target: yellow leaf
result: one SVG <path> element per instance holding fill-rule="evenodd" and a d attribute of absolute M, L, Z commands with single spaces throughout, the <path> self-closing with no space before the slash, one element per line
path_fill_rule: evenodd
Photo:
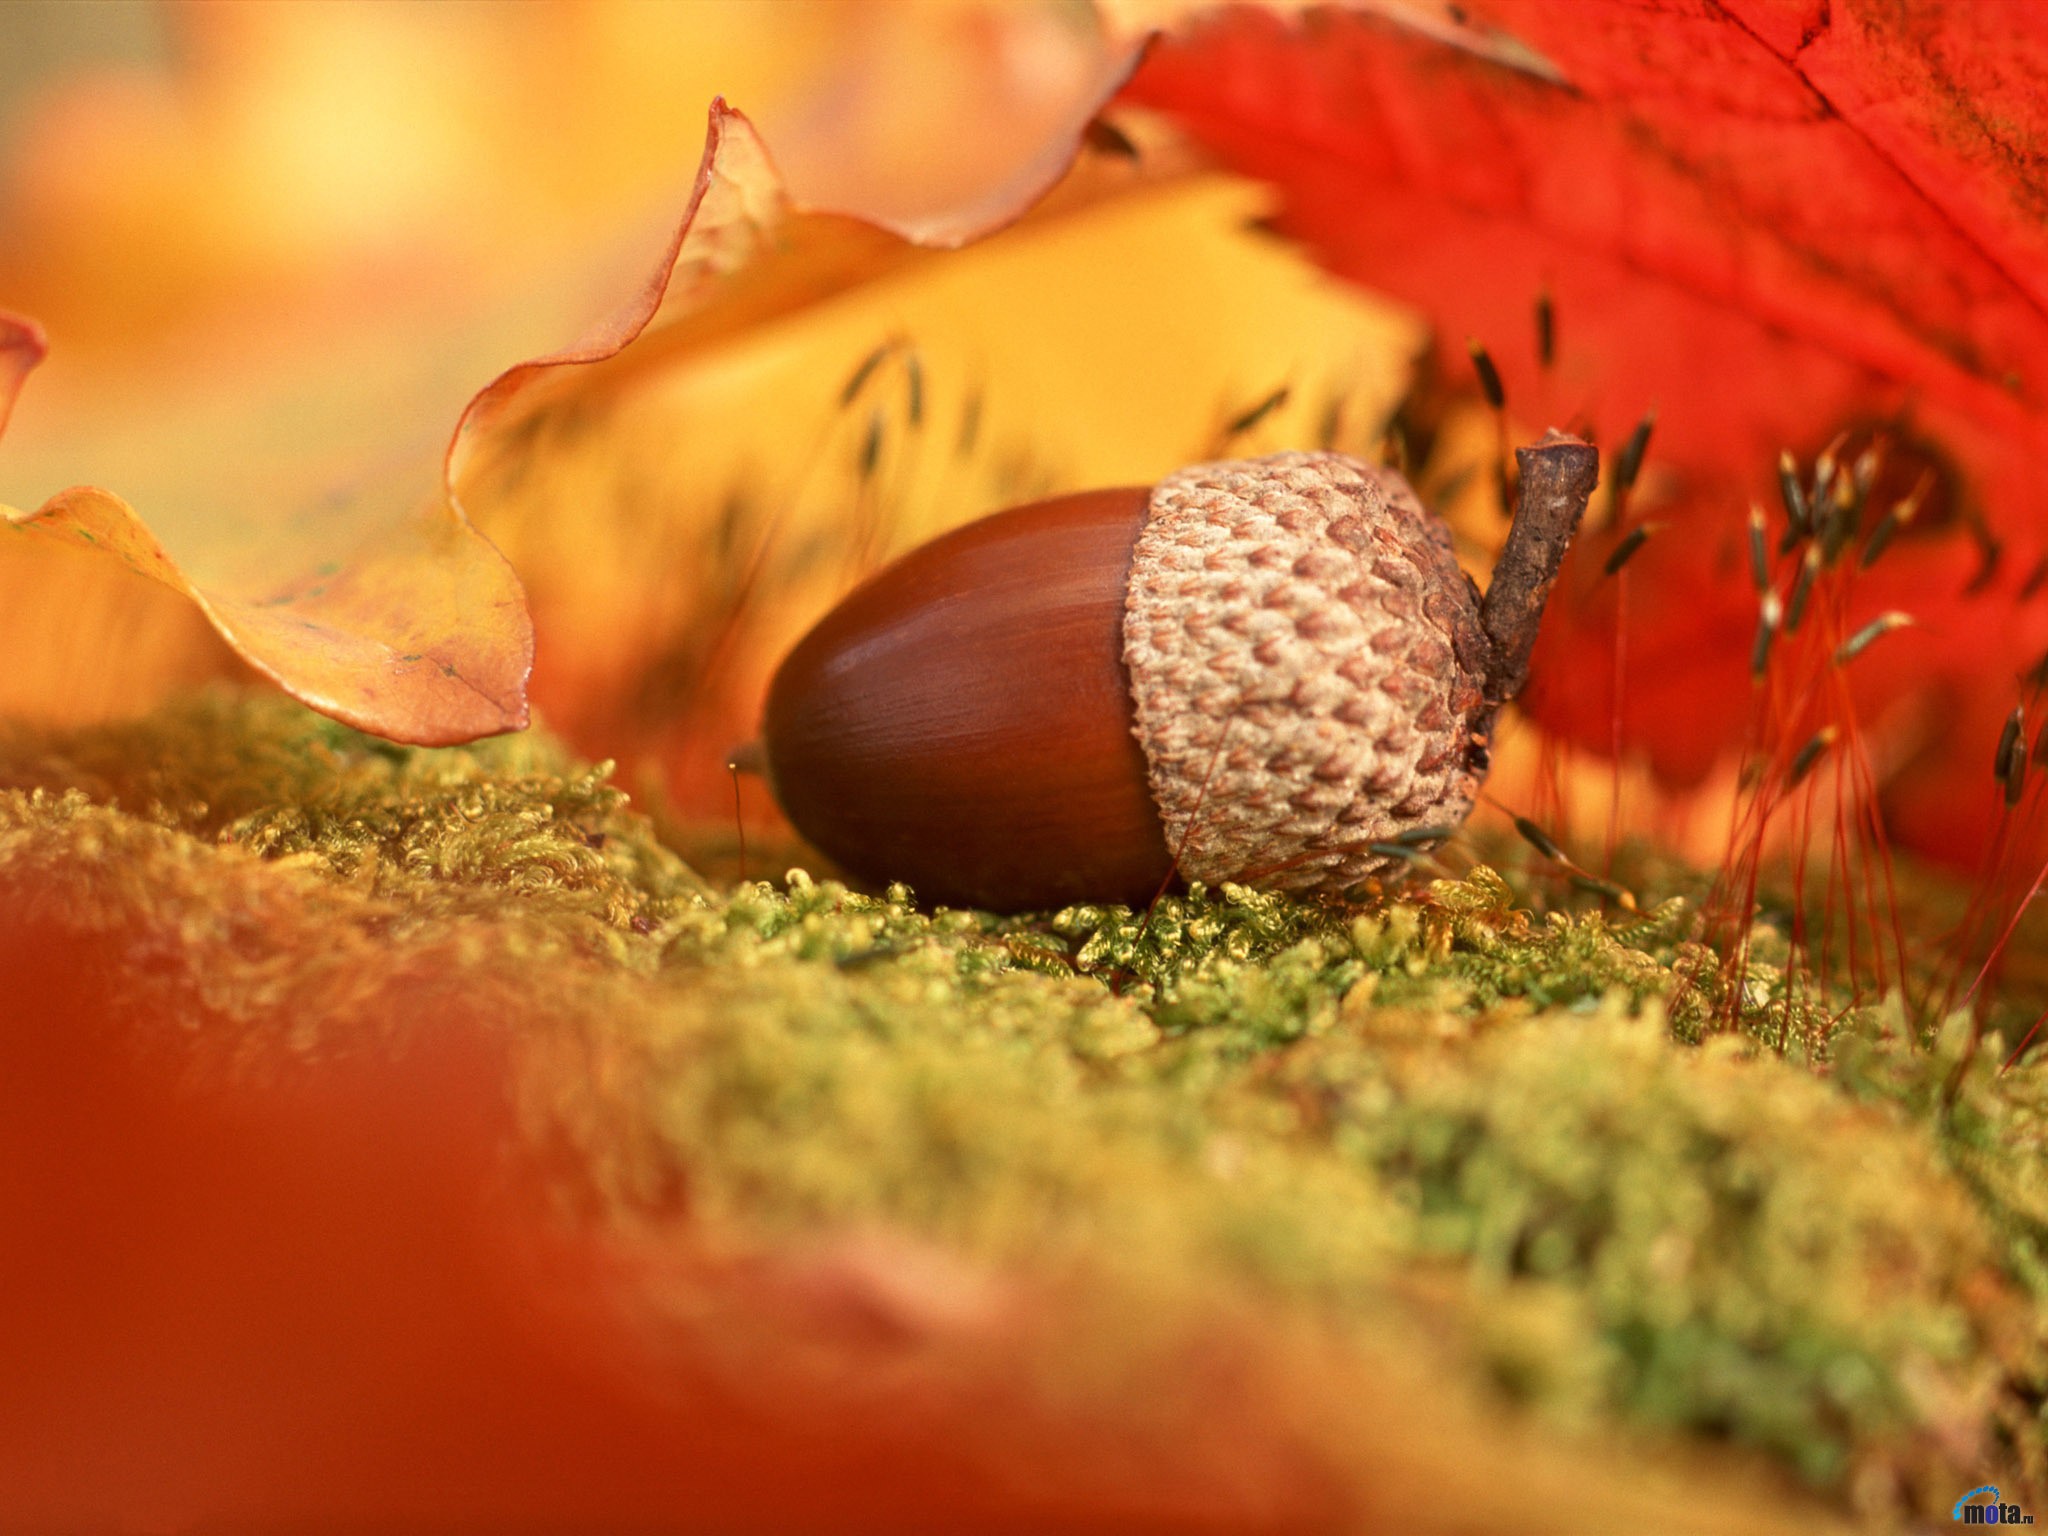
<path fill-rule="evenodd" d="M 1336 441 L 1369 453 L 1424 341 L 1415 320 L 1332 282 L 1255 226 L 1266 205 L 1250 184 L 1175 169 L 1170 151 L 1147 149 L 1148 171 L 1112 157 L 1085 156 L 1046 200 L 1012 224 L 960 249 L 932 250 L 877 224 L 803 210 L 782 189 L 744 117 L 716 112 L 699 208 L 677 252 L 676 278 L 633 345 L 592 367 L 515 374 L 520 399 L 487 391 L 467 421 L 455 462 L 463 502 L 524 575 L 540 638 L 534 699 L 586 751 L 657 771 L 688 809 L 730 807 L 725 755 L 750 733 L 769 668 L 805 625 L 877 560 L 935 532 L 1013 502 L 1090 486 L 1147 483 L 1191 461 Z"/>

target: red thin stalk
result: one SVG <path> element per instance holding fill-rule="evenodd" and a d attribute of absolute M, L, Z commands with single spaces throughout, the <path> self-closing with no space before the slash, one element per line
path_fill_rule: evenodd
<path fill-rule="evenodd" d="M 1630 573 L 1626 567 L 1616 573 L 1615 640 L 1613 661 L 1610 736 L 1610 801 L 1603 873 L 1611 879 L 1620 835 L 1620 803 L 1622 791 L 1623 721 L 1627 666 L 1627 603 Z"/>

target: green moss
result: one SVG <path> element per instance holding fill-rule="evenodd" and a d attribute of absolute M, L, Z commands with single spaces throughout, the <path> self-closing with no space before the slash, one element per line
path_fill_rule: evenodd
<path fill-rule="evenodd" d="M 448 974 L 518 1023 L 520 1099 L 537 1144 L 574 1149 L 569 1181 L 600 1220 L 673 1219 L 767 1243 L 862 1226 L 903 1230 L 998 1267 L 1080 1269 L 1143 1293 L 1229 1289 L 1366 1336 L 1420 1330 L 1440 1339 L 1471 1383 L 1559 1423 L 1728 1439 L 1762 1449 L 1823 1488 L 1890 1486 L 1933 1508 L 1990 1470 L 2011 1489 L 2042 1489 L 2043 1320 L 2048 1300 L 2048 1073 L 1917 1041 L 1897 1007 L 1855 1010 L 1808 984 L 1782 1057 L 1784 956 L 1760 946 L 1725 1035 L 1723 981 L 1679 899 L 1636 914 L 1534 913 L 1487 867 L 1352 915 L 1229 887 L 1163 899 L 1146 912 L 1092 906 L 1021 920 L 920 909 L 902 888 L 871 897 L 802 876 L 714 891 L 658 842 L 605 778 L 532 735 L 450 752 L 396 750 L 274 700 L 216 695 L 121 729 L 1 742 L 0 872 L 66 921 L 101 934 L 138 1000 L 300 1051 L 335 1045 L 384 975 Z"/>

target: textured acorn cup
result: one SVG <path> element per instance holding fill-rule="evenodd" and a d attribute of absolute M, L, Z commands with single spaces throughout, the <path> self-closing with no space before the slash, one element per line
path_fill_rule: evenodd
<path fill-rule="evenodd" d="M 884 568 L 844 599 L 790 652 L 771 685 L 761 739 L 767 772 L 784 813 L 807 839 L 851 872 L 877 882 L 904 880 L 929 902 L 1017 911 L 1094 900 L 1143 904 L 1177 876 L 1339 898 L 1398 861 L 1372 847 L 1421 828 L 1454 826 L 1468 814 L 1486 771 L 1493 715 L 1521 686 L 1547 594 L 1598 473 L 1594 449 L 1556 433 L 1519 455 L 1522 502 L 1485 600 L 1454 562 L 1448 532 L 1394 472 L 1330 452 L 1191 466 L 1153 487 L 1099 491 L 1022 506 L 953 531 Z"/>

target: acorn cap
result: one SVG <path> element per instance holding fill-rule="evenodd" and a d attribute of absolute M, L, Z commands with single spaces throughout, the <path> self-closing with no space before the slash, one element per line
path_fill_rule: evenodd
<path fill-rule="evenodd" d="M 1455 826 L 1469 813 L 1485 773 L 1493 708 L 1484 686 L 1494 653 L 1480 621 L 1480 597 L 1453 557 L 1449 534 L 1396 473 L 1327 451 L 1191 466 L 1156 485 L 1136 548 L 1126 595 L 1123 651 L 1152 795 L 1181 875 L 1205 881 L 1235 880 L 1302 894 L 1337 894 L 1398 862 L 1369 848 L 1420 826 Z"/>

